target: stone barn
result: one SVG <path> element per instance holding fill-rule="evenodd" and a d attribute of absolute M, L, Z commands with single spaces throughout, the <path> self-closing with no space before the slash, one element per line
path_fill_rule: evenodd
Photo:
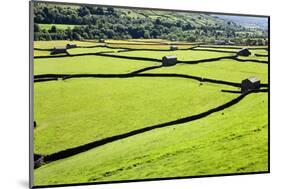
<path fill-rule="evenodd" d="M 242 93 L 252 90 L 261 88 L 260 87 L 260 80 L 258 78 L 254 77 L 249 77 L 251 78 L 248 78 L 242 81 L 241 86 L 241 91 Z"/>
<path fill-rule="evenodd" d="M 78 46 L 76 44 L 72 43 L 68 43 L 66 46 L 67 49 L 76 48 Z"/>
<path fill-rule="evenodd" d="M 173 45 L 171 47 L 170 45 L 170 50 L 177 50 L 179 48 L 177 46 Z"/>
<path fill-rule="evenodd" d="M 247 56 L 251 55 L 251 52 L 246 48 L 245 48 L 241 50 L 236 54 L 239 56 Z"/>
<path fill-rule="evenodd" d="M 67 48 L 65 47 L 54 47 L 50 54 L 53 55 L 58 54 L 67 53 Z"/>
<path fill-rule="evenodd" d="M 100 43 L 104 43 L 106 41 L 102 38 L 100 39 L 99 40 Z"/>
<path fill-rule="evenodd" d="M 162 65 L 165 66 L 172 66 L 176 64 L 177 62 L 177 57 L 173 55 L 167 55 L 169 56 L 164 56 L 162 59 Z"/>

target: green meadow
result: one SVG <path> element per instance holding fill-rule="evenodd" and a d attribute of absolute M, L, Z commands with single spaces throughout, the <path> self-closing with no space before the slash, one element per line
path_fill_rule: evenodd
<path fill-rule="evenodd" d="M 151 58 L 162 59 L 163 56 L 169 55 L 173 55 L 177 56 L 177 59 L 181 61 L 188 61 L 206 59 L 214 58 L 219 57 L 235 55 L 234 53 L 226 53 L 218 52 L 198 51 L 187 50 L 167 51 L 161 51 L 157 52 L 153 51 L 148 51 L 142 50 L 144 51 L 132 51 L 122 52 L 118 53 L 119 55 L 137 57 L 147 57 Z M 113 53 L 108 53 L 111 54 Z"/>
<path fill-rule="evenodd" d="M 248 61 L 249 62 L 241 62 L 234 60 L 228 59 L 223 60 L 208 62 L 197 64 L 178 64 L 177 66 L 167 67 L 163 67 L 158 69 L 146 71 L 146 73 L 174 73 L 191 75 L 206 78 L 221 80 L 235 82 L 239 83 L 244 79 L 248 77 L 255 76 L 260 79 L 262 83 L 268 83 L 268 65 L 266 64 L 257 63 Z"/>
<path fill-rule="evenodd" d="M 158 62 L 142 61 L 130 60 L 118 58 L 105 57 L 99 56 L 79 56 L 75 57 L 66 57 L 56 58 L 34 59 L 34 71 L 35 75 L 52 73 L 55 74 L 79 74 L 77 73 L 88 74 L 92 73 L 99 74 L 104 74 L 108 73 L 113 74 L 113 73 L 118 74 L 127 73 L 144 68 L 150 66 L 156 66 L 161 64 Z"/>
<path fill-rule="evenodd" d="M 38 129 L 35 130 L 35 152 L 39 154 L 49 154 L 111 136 L 168 121 L 200 113 L 204 111 L 220 105 L 234 98 L 238 94 L 222 93 L 220 89 L 232 89 L 234 87 L 210 85 L 209 84 L 199 85 L 199 82 L 180 78 L 139 78 L 117 79 L 89 79 L 71 79 L 63 81 L 55 81 L 36 84 L 35 89 L 36 93 L 34 98 L 35 104 L 35 118 L 38 122 Z M 44 103 L 44 98 L 48 101 Z M 154 107 L 152 104 L 158 104 Z"/>
<path fill-rule="evenodd" d="M 268 92 L 250 94 L 234 105 L 200 119 L 153 130 L 115 141 L 66 158 L 43 164 L 34 170 L 34 182 L 35 186 L 63 184 L 162 178 L 257 172 L 268 172 Z M 93 78 L 95 77 L 62 79 L 34 83 L 34 119 L 37 125 L 34 131 L 34 153 L 42 155 L 48 155 L 103 139 L 159 124 L 202 113 L 222 105 L 236 98 L 241 94 L 221 91 L 226 90 L 237 92 L 242 88 L 227 85 L 204 82 L 200 82 L 193 79 L 173 77 L 141 77 L 136 75 L 128 78 Z M 161 62 L 92 55 L 80 56 L 84 53 L 104 53 L 108 55 L 120 55 L 130 57 L 139 57 L 160 59 L 167 55 L 176 55 L 178 60 L 189 61 L 207 59 L 235 55 L 240 49 L 234 49 L 198 46 L 195 50 L 158 51 L 138 50 L 122 52 L 118 51 L 126 48 L 169 49 L 171 41 L 155 39 L 133 39 L 129 40 L 105 40 L 106 45 L 116 48 L 98 47 L 93 48 L 89 46 L 104 45 L 94 40 L 90 41 L 34 41 L 34 56 L 48 56 L 44 58 L 34 58 L 34 75 L 53 74 L 127 74 L 145 68 L 161 65 Z M 250 60 L 267 60 L 268 57 L 255 56 L 255 54 L 268 55 L 267 51 L 263 49 L 250 49 L 251 56 L 237 58 L 249 60 L 244 63 L 233 59 L 226 59 L 195 64 L 179 63 L 173 66 L 155 68 L 138 74 L 180 74 L 239 83 L 244 79 L 254 76 L 260 79 L 261 83 L 268 84 L 268 64 L 255 62 Z M 69 43 L 74 43 L 81 47 L 66 50 L 69 54 L 79 56 L 51 57 L 50 52 L 55 46 L 64 46 Z M 176 46 L 184 48 L 193 47 L 198 44 L 189 44 L 183 43 Z M 215 52 L 206 50 L 221 50 L 230 52 Z"/>
<path fill-rule="evenodd" d="M 238 173 L 268 171 L 268 151 L 267 144 L 268 128 L 267 115 L 268 109 L 267 94 L 251 94 L 236 105 L 225 110 L 193 122 L 178 125 L 156 130 L 115 142 L 100 147 L 72 157 L 54 162 L 41 167 L 35 170 L 35 182 L 37 185 L 88 182 L 127 180 L 157 178 L 191 176 L 217 174 Z"/>

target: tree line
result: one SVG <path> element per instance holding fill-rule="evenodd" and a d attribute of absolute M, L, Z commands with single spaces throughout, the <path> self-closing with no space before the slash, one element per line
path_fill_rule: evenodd
<path fill-rule="evenodd" d="M 142 16 L 140 12 L 136 12 L 133 10 L 126 10 L 118 8 L 106 7 L 100 7 L 88 5 L 78 6 L 64 6 L 42 3 L 35 3 L 34 10 L 34 40 L 59 40 L 68 39 L 72 40 L 95 39 L 120 39 L 143 38 L 148 39 L 152 38 L 173 39 L 181 41 L 196 42 L 194 41 L 207 42 L 213 42 L 216 40 L 232 41 L 238 44 L 259 45 L 263 45 L 267 44 L 267 31 L 253 31 L 243 27 L 233 22 L 228 21 L 222 22 L 221 21 L 214 24 L 207 24 L 195 25 L 196 19 L 200 21 L 204 15 L 195 18 L 191 18 L 191 22 L 178 19 L 176 14 L 173 15 L 174 19 L 167 19 L 165 16 L 156 18 L 148 15 Z M 76 25 L 73 29 L 69 28 L 65 29 L 58 29 L 55 24 L 69 24 Z M 54 24 L 53 26 L 49 29 L 42 29 L 39 24 Z"/>

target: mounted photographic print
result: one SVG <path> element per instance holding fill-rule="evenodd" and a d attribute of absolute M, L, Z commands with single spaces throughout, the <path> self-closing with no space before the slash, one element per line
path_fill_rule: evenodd
<path fill-rule="evenodd" d="M 70 186 L 74 185 L 140 181 L 261 173 L 269 173 L 269 16 L 158 9 L 35 1 L 31 1 L 30 7 L 30 187 Z"/>

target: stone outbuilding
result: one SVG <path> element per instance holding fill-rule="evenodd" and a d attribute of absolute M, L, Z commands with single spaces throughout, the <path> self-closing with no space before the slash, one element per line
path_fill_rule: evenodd
<path fill-rule="evenodd" d="M 100 43 L 104 43 L 106 41 L 102 38 L 100 38 L 99 41 Z"/>
<path fill-rule="evenodd" d="M 173 55 L 167 55 L 169 56 L 164 56 L 162 59 L 162 65 L 165 66 L 171 66 L 176 65 L 177 61 L 177 57 Z"/>
<path fill-rule="evenodd" d="M 76 48 L 77 48 L 77 45 L 73 43 L 68 43 L 66 46 L 67 49 Z"/>
<path fill-rule="evenodd" d="M 251 90 L 260 89 L 260 80 L 256 77 L 249 77 L 251 78 L 244 79 L 241 84 L 241 92 L 243 93 Z"/>
<path fill-rule="evenodd" d="M 179 48 L 177 46 L 173 45 L 171 47 L 170 45 L 170 50 L 177 50 Z"/>
<path fill-rule="evenodd" d="M 245 48 L 241 50 L 236 54 L 239 56 L 250 56 L 251 55 L 251 51 L 250 53 L 249 49 Z"/>
<path fill-rule="evenodd" d="M 58 54 L 62 54 L 67 53 L 67 48 L 65 47 L 54 47 L 52 51 L 49 53 L 52 55 Z"/>

